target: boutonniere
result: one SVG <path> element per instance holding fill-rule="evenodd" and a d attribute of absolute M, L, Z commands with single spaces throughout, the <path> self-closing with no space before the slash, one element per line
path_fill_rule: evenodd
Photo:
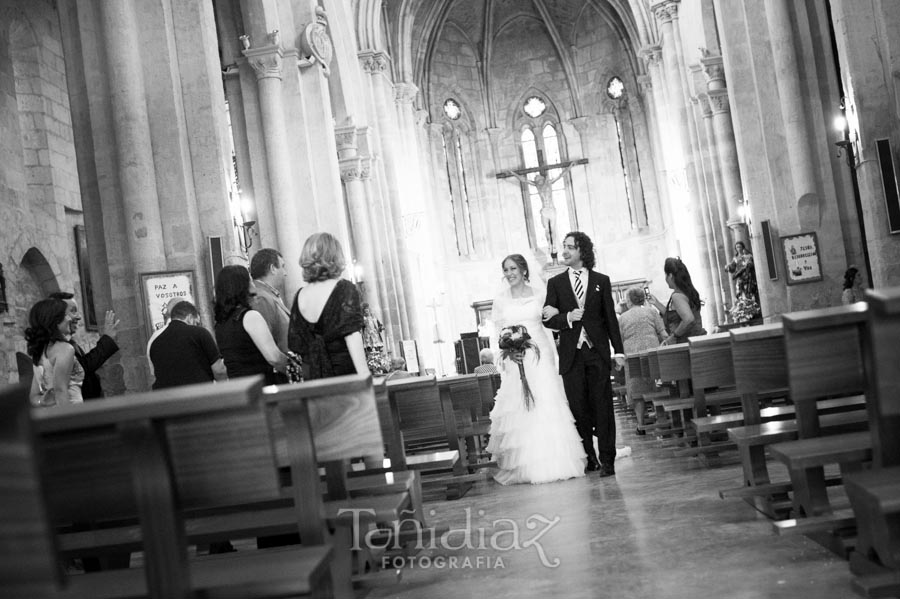
<path fill-rule="evenodd" d="M 600 286 L 599 284 L 595 286 L 595 290 L 596 292 L 600 292 Z"/>

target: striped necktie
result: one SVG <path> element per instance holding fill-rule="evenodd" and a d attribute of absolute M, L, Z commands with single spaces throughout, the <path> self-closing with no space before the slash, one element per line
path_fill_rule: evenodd
<path fill-rule="evenodd" d="M 574 288 L 579 307 L 584 307 L 584 288 L 581 279 L 582 270 L 574 270 L 573 272 L 575 276 L 574 284 Z"/>

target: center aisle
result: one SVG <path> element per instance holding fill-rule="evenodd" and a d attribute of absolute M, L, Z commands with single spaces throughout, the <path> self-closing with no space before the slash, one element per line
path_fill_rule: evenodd
<path fill-rule="evenodd" d="M 619 445 L 630 445 L 633 455 L 616 460 L 616 477 L 600 478 L 594 472 L 584 478 L 548 484 L 503 486 L 491 481 L 479 483 L 460 500 L 426 502 L 429 523 L 448 525 L 452 532 L 443 540 L 411 557 L 395 559 L 389 566 L 402 570 L 399 578 L 390 570 L 367 577 L 357 591 L 357 597 L 419 599 L 425 597 L 450 598 L 487 597 L 491 599 L 560 596 L 589 599 L 623 599 L 721 597 L 733 599 L 796 598 L 844 599 L 852 596 L 848 564 L 804 536 L 780 537 L 773 535 L 770 521 L 739 499 L 720 500 L 717 490 L 740 485 L 741 469 L 735 458 L 725 466 L 706 468 L 693 458 L 660 457 L 653 436 L 635 437 L 633 419 L 618 413 Z"/>

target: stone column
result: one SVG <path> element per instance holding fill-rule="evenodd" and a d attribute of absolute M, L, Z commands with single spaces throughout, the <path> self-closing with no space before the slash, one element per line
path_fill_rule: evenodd
<path fill-rule="evenodd" d="M 791 0 L 765 0 L 765 12 L 771 40 L 772 56 L 782 115 L 786 152 L 790 165 L 790 171 L 794 186 L 792 198 L 796 203 L 800 230 L 819 229 L 822 205 L 822 200 L 817 193 L 816 170 L 813 160 L 813 150 L 816 143 L 805 126 L 804 106 L 800 99 L 804 97 L 804 91 L 799 77 L 800 65 L 795 47 L 791 16 L 788 4 Z"/>
<path fill-rule="evenodd" d="M 401 339 L 415 338 L 414 320 L 409 317 L 409 309 L 415 305 L 410 287 L 411 273 L 402 222 L 402 214 L 398 199 L 400 195 L 397 168 L 404 161 L 397 152 L 396 140 L 397 121 L 390 118 L 393 113 L 393 87 L 387 75 L 388 59 L 386 55 L 380 52 L 365 51 L 358 54 L 364 72 L 370 76 L 369 81 L 373 102 L 374 115 L 377 121 L 381 154 L 383 165 L 381 172 L 384 176 L 383 201 L 387 239 L 392 254 L 390 265 L 395 283 Z"/>
<path fill-rule="evenodd" d="M 712 114 L 712 126 L 724 195 L 722 213 L 732 233 L 731 242 L 741 241 L 749 245 L 746 226 L 738 211 L 744 199 L 737 150 L 732 123 L 727 89 L 724 76 L 723 60 L 721 55 L 702 57 L 701 63 L 707 78 L 707 96 Z"/>
<path fill-rule="evenodd" d="M 729 235 L 720 211 L 723 193 L 711 122 L 712 114 L 706 93 L 699 93 L 695 100 L 695 105 L 702 118 L 702 127 L 697 127 L 701 137 L 700 142 L 704 149 L 703 155 L 704 171 L 707 181 L 707 187 L 710 191 L 706 198 L 706 211 L 709 223 L 708 245 L 712 264 L 712 280 L 717 298 L 716 312 L 720 322 L 726 322 L 725 304 L 732 303 L 727 291 L 730 287 L 727 274 L 724 270 L 725 247 L 729 242 Z"/>
<path fill-rule="evenodd" d="M 369 209 L 364 181 L 370 177 L 370 159 L 360 156 L 358 149 L 357 130 L 351 119 L 348 125 L 336 128 L 335 137 L 342 180 L 347 200 L 354 244 L 356 249 L 354 257 L 356 261 L 362 268 L 366 285 L 364 298 L 381 318 L 386 327 L 390 326 L 390 313 L 383 310 L 387 304 L 382 300 L 383 290 L 383 271 L 379 268 L 381 263 L 374 239 L 372 228 L 373 222 Z"/>
<path fill-rule="evenodd" d="M 647 103 L 648 121 L 649 129 L 648 133 L 656 164 L 656 169 L 654 181 L 666 182 L 668 178 L 669 158 L 664 145 L 661 140 L 662 132 L 662 123 L 667 122 L 665 115 L 665 83 L 660 72 L 661 48 L 657 45 L 643 47 L 640 52 L 647 65 L 648 74 L 639 76 L 638 83 Z M 656 186 L 658 192 L 657 203 L 648 206 L 648 217 L 651 224 L 655 223 L 661 230 L 666 223 L 673 224 L 672 206 L 668 185 L 663 184 Z"/>
<path fill-rule="evenodd" d="M 140 49 L 133 41 L 139 37 L 133 4 L 114 0 L 104 0 L 101 6 L 101 22 L 105 39 L 112 117 L 115 132 L 118 163 L 118 175 L 131 264 L 136 272 L 165 270 L 166 264 L 149 122 L 146 104 Z"/>
<path fill-rule="evenodd" d="M 224 70 L 223 77 L 224 86 L 229 108 L 233 148 L 235 153 L 236 168 L 238 177 L 242 214 L 248 220 L 255 221 L 258 225 L 249 232 L 255 248 L 261 247 L 261 240 L 273 240 L 278 236 L 275 232 L 275 221 L 270 204 L 261 201 L 255 192 L 249 148 L 248 134 L 245 115 L 246 108 L 241 87 L 240 68 L 236 65 L 230 65 Z M 244 210 L 247 205 L 250 209 Z"/>
<path fill-rule="evenodd" d="M 696 267 L 688 263 L 688 267 L 694 274 L 695 285 L 706 292 L 707 300 L 713 291 L 710 258 L 704 250 L 706 246 L 706 228 L 703 218 L 698 165 L 692 141 L 697 138 L 684 77 L 687 72 L 683 55 L 683 49 L 678 20 L 679 0 L 661 0 L 651 7 L 660 25 L 660 30 L 670 103 L 673 108 L 683 152 L 686 201 L 686 207 L 690 214 L 694 227 L 692 247 L 687 248 L 697 262 Z M 710 316 L 715 316 L 714 312 L 710 311 Z"/>
<path fill-rule="evenodd" d="M 115 253 L 116 242 L 106 246 L 114 252 L 108 256 L 113 306 L 122 323 L 118 338 L 121 347 L 142 347 L 146 339 L 146 331 L 137 278 L 138 273 L 166 270 L 167 266 L 147 105 L 140 48 L 134 41 L 140 36 L 133 4 L 110 0 L 104 0 L 99 6 L 99 18 L 104 38 L 110 106 L 116 157 L 113 172 L 119 187 L 110 186 L 110 191 L 119 197 L 101 197 L 104 210 L 121 211 L 121 233 L 112 228 L 105 228 L 105 234 L 114 237 L 123 233 L 128 254 Z M 146 360 L 141 352 L 127 351 L 109 361 L 103 385 L 107 393 L 121 393 L 128 389 L 145 389 L 149 387 Z M 117 360 L 121 360 L 121 368 L 115 368 Z"/>
<path fill-rule="evenodd" d="M 591 197 L 592 181 L 590 163 L 587 165 L 577 166 L 570 170 L 572 189 L 576 203 L 576 214 L 583 214 L 584 207 L 592 205 Z M 581 143 L 581 156 L 572 156 L 570 151 L 569 159 L 590 157 L 594 155 L 591 145 L 592 137 L 589 133 L 590 123 L 589 117 L 582 116 L 569 119 L 569 122 L 577 132 Z M 576 226 L 580 229 L 585 225 L 579 222 Z M 568 226 L 564 227 L 568 231 Z"/>
<path fill-rule="evenodd" d="M 291 163 L 285 124 L 282 90 L 283 51 L 279 44 L 271 44 L 257 48 L 245 49 L 243 53 L 256 74 L 266 156 L 268 180 L 277 237 L 277 247 L 284 256 L 295 257 L 301 254 L 303 239 L 295 233 L 299 219 L 291 174 L 294 170 Z M 286 289 L 298 289 L 302 283 L 302 275 L 298 262 L 293 260 L 286 260 L 287 279 Z"/>

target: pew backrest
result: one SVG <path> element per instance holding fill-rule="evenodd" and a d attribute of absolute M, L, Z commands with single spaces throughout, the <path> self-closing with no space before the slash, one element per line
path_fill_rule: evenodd
<path fill-rule="evenodd" d="M 876 465 L 882 467 L 900 466 L 900 361 L 898 357 L 900 346 L 900 286 L 891 289 L 867 291 L 869 312 L 865 338 L 867 386 L 866 390 L 870 429 L 873 439 L 873 458 Z"/>
<path fill-rule="evenodd" d="M 435 444 L 447 446 L 447 428 L 439 390 L 435 377 L 431 376 L 387 381 L 388 393 L 395 397 L 400 414 L 400 423 L 404 444 L 407 451 L 415 445 L 436 443 Z"/>
<path fill-rule="evenodd" d="M 46 509 L 44 488 L 42 483 L 41 464 L 30 417 L 29 388 L 27 384 L 0 387 L 0 488 L 4 489 L 0 495 L 0 586 L 8 596 L 52 596 L 54 591 L 62 582 L 62 573 L 57 556 L 55 541 Z"/>
<path fill-rule="evenodd" d="M 660 378 L 665 381 L 675 381 L 678 383 L 679 393 L 682 398 L 688 397 L 690 393 L 690 388 L 689 383 L 691 375 L 691 366 L 689 348 L 688 342 L 678 344 L 659 347 L 656 352 L 658 359 Z"/>
<path fill-rule="evenodd" d="M 822 398 L 863 393 L 865 384 L 862 353 L 862 337 L 867 317 L 867 306 L 863 302 L 852 305 L 790 313 L 783 316 L 784 331 L 790 395 L 797 408 L 798 433 L 801 438 L 819 435 L 817 418 L 807 406 Z"/>
<path fill-rule="evenodd" d="M 784 342 L 784 329 L 782 323 L 776 323 L 731 329 L 730 333 L 731 337 L 735 385 L 739 393 L 760 393 L 773 391 L 788 387 L 787 364 Z"/>
<path fill-rule="evenodd" d="M 728 332 L 704 336 L 692 337 L 688 339 L 690 362 L 691 381 L 695 390 L 714 387 L 734 386 L 734 371 L 732 362 L 731 338 Z"/>

